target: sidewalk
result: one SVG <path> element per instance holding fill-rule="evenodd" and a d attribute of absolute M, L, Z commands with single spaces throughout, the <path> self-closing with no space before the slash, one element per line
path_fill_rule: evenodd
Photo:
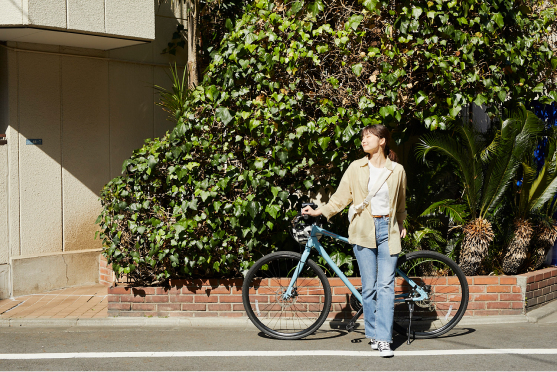
<path fill-rule="evenodd" d="M 248 318 L 200 318 L 113 317 L 108 317 L 107 306 L 107 286 L 97 284 L 87 286 L 71 287 L 39 294 L 27 295 L 9 299 L 0 300 L 0 327 L 21 326 L 39 327 L 60 326 L 167 326 L 228 327 L 253 327 Z M 458 323 L 462 326 L 484 324 L 517 323 L 557 323 L 557 300 L 524 315 L 486 316 L 465 317 Z M 339 329 L 344 325 L 333 322 L 325 322 L 324 327 L 328 324 L 329 329 Z"/>

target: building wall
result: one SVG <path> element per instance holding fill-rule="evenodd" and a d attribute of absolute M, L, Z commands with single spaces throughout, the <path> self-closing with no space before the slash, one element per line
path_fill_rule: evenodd
<path fill-rule="evenodd" d="M 0 108 L 4 108 L 0 124 L 5 123 L 8 144 L 0 147 L 0 236 L 7 238 L 0 240 L 0 298 L 15 296 L 79 284 L 98 281 L 100 240 L 94 238 L 97 227 L 94 223 L 102 208 L 98 199 L 101 189 L 109 180 L 121 174 L 122 163 L 149 138 L 160 136 L 173 127 L 166 114 L 155 103 L 158 99 L 154 85 L 169 87 L 168 62 L 185 65 L 185 53 L 175 57 L 160 54 L 176 28 L 177 20 L 170 18 L 173 14 L 168 5 L 158 10 L 156 20 L 156 40 L 148 44 L 106 51 L 43 44 L 9 43 L 0 49 L 0 84 Z M 2 282 L 2 265 L 10 264 L 11 278 Z M 27 139 L 42 139 L 42 145 L 28 145 Z"/>

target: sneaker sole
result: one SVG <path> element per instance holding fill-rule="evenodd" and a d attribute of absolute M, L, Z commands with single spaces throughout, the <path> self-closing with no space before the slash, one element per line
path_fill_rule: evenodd
<path fill-rule="evenodd" d="M 381 351 L 380 354 L 381 357 L 392 357 L 394 356 L 394 352 L 391 350 L 389 351 Z"/>

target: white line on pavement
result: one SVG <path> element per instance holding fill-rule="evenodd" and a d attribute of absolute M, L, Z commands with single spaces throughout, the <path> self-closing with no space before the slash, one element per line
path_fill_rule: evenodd
<path fill-rule="evenodd" d="M 288 350 L 284 351 L 187 351 L 165 352 L 93 352 L 71 353 L 45 353 L 23 354 L 0 354 L 0 360 L 25 360 L 48 359 L 77 359 L 100 358 L 156 358 L 161 357 L 165 358 L 172 357 L 273 357 L 296 356 L 334 356 L 357 357 L 366 357 L 379 356 L 379 352 L 364 351 L 322 350 L 305 350 L 291 351 Z M 515 354 L 529 355 L 536 354 L 540 355 L 543 354 L 550 355 L 557 354 L 557 349 L 459 349 L 457 350 L 443 350 L 399 351 L 395 352 L 396 356 L 438 356 L 463 355 Z"/>

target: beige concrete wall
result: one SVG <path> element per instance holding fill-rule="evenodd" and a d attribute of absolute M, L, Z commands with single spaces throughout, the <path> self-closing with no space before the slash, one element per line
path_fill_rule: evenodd
<path fill-rule="evenodd" d="M 98 251 L 90 252 L 55 254 L 36 257 L 24 257 L 12 259 L 13 291 L 13 296 L 15 297 L 27 294 L 38 293 L 49 290 L 88 283 L 94 283 L 98 282 L 99 270 L 99 255 Z"/>
<path fill-rule="evenodd" d="M 19 120 L 20 221 L 21 255 L 32 255 L 48 253 L 61 252 L 62 236 L 61 137 L 61 85 L 60 56 L 23 52 L 18 52 Z M 25 144 L 27 139 L 42 139 L 42 145 L 38 146 Z"/>
<path fill-rule="evenodd" d="M 8 145 L 0 148 L 0 202 L 7 210 L 0 209 L 0 235 L 5 220 L 8 239 L 0 243 L 0 266 L 5 261 L 11 264 L 11 270 L 0 271 L 0 298 L 4 298 L 11 289 L 3 290 L 1 283 L 12 283 L 14 296 L 98 280 L 98 253 L 101 247 L 101 241 L 93 239 L 98 226 L 94 223 L 102 208 L 98 199 L 101 188 L 112 178 L 121 174 L 122 163 L 149 138 L 162 135 L 174 126 L 160 107 L 154 106 L 158 98 L 154 85 L 171 88 L 167 64 L 172 61 L 184 66 L 186 60 L 184 52 L 176 57 L 160 54 L 175 30 L 177 21 L 167 18 L 172 12 L 167 8 L 157 20 L 157 42 L 148 45 L 123 48 L 110 52 L 43 44 L 9 43 L 10 50 L 0 48 L 1 76 L 7 77 L 0 80 L 0 107 L 8 108 L 2 114 L 7 125 Z M 43 139 L 42 146 L 26 145 L 26 139 Z M 82 2 L 67 1 L 68 7 L 79 6 Z M 88 20 L 70 20 L 83 26 Z M 96 2 L 85 6 L 99 6 Z"/>
<path fill-rule="evenodd" d="M 125 39 L 148 40 L 155 40 L 155 7 L 158 7 L 157 0 L 11 0 L 0 0 L 0 26 L 18 26 L 23 28 L 33 26 L 36 30 L 29 32 L 42 33 L 36 29 L 67 30 L 78 31 L 80 33 L 93 33 L 108 36 L 114 36 Z M 20 31 L 18 38 L 24 36 Z M 56 44 L 55 38 L 50 44 Z M 34 42 L 38 40 L 26 40 Z"/>
<path fill-rule="evenodd" d="M 100 240 L 93 240 L 97 228 L 95 221 L 100 212 L 98 197 L 100 191 L 109 178 L 109 158 L 110 150 L 109 131 L 108 62 L 103 60 L 68 57 L 62 57 L 61 65 L 62 77 L 61 85 L 62 99 L 62 196 L 64 251 L 101 248 Z"/>

